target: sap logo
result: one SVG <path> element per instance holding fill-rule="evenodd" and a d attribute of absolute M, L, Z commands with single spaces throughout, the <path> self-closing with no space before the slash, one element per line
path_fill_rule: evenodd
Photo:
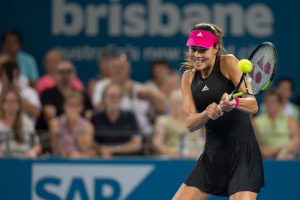
<path fill-rule="evenodd" d="M 63 200 L 90 200 L 94 199 L 105 200 L 119 200 L 126 199 L 149 174 L 153 171 L 154 167 L 151 165 L 135 165 L 101 164 L 34 164 L 32 168 L 32 199 L 35 200 L 40 199 Z"/>
<path fill-rule="evenodd" d="M 57 194 L 47 190 L 47 187 L 58 187 L 62 186 L 62 180 L 57 177 L 46 177 L 39 180 L 36 184 L 35 189 L 36 193 L 40 198 L 44 199 L 59 200 L 61 199 L 72 200 L 78 196 L 82 200 L 88 200 L 90 199 L 83 179 L 79 178 L 73 178 L 69 187 L 65 198 L 62 198 Z M 98 179 L 96 178 L 93 183 L 94 187 L 94 192 L 93 199 L 110 200 L 115 200 L 120 198 L 121 192 L 121 188 L 118 182 L 113 179 Z M 111 190 L 107 192 L 107 190 Z"/>

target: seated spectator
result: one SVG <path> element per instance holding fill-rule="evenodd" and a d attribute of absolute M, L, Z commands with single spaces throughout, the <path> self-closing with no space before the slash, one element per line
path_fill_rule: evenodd
<path fill-rule="evenodd" d="M 169 99 L 174 90 L 175 91 L 180 89 L 180 77 L 181 79 L 179 72 L 173 71 L 166 77 L 166 78 L 165 82 L 162 87 L 162 91 L 165 96 Z"/>
<path fill-rule="evenodd" d="M 98 147 L 100 155 L 105 157 L 109 157 L 113 155 L 128 155 L 137 154 L 141 150 L 141 146 L 142 142 L 141 136 L 138 131 L 137 122 L 133 113 L 127 111 L 123 111 L 120 109 L 123 92 L 121 87 L 117 84 L 112 83 L 105 87 L 103 94 L 103 111 L 95 114 L 92 118 L 92 123 L 94 124 L 96 132 L 94 137 Z"/>
<path fill-rule="evenodd" d="M 266 92 L 263 98 L 263 102 L 266 108 L 266 112 L 258 114 L 253 120 L 261 150 L 263 156 L 267 158 L 285 159 L 289 159 L 294 158 L 297 152 L 299 144 L 299 127 L 296 118 L 286 115 L 282 107 L 282 101 L 280 96 L 273 90 L 269 90 L 271 91 Z"/>
<path fill-rule="evenodd" d="M 47 74 L 44 75 L 40 78 L 38 80 L 36 84 L 36 88 L 37 90 L 40 94 L 46 89 L 48 89 L 54 87 L 56 83 L 55 84 L 56 69 L 58 65 L 63 59 L 63 55 L 61 51 L 57 49 L 50 49 L 46 54 L 44 58 L 44 64 Z M 77 90 L 83 90 L 83 84 L 78 77 L 77 78 L 75 74 L 74 77 L 72 80 L 72 87 L 76 89 Z"/>
<path fill-rule="evenodd" d="M 294 104 L 290 101 L 293 95 L 295 88 L 293 80 L 287 77 L 283 77 L 277 82 L 276 87 L 276 91 L 282 100 L 283 111 L 286 115 L 296 117 L 294 118 L 300 119 L 299 116 L 299 107 L 295 104 Z"/>
<path fill-rule="evenodd" d="M 20 74 L 19 67 L 16 62 L 10 61 L 3 63 L 0 72 L 1 85 L 0 90 L 11 87 L 13 87 L 20 92 L 22 99 L 22 104 L 24 111 L 24 112 L 30 120 L 31 126 L 35 126 L 36 119 L 37 119 L 40 114 L 41 108 L 41 106 L 38 94 L 34 89 L 26 85 L 24 85 L 20 84 L 19 78 Z"/>
<path fill-rule="evenodd" d="M 58 117 L 53 119 L 50 124 L 51 141 L 52 147 L 52 152 L 61 156 L 73 157 L 90 156 L 95 154 L 93 147 L 94 128 L 92 124 L 86 119 L 80 115 L 83 109 L 83 97 L 81 93 L 77 92 L 73 92 L 66 96 L 64 102 L 64 113 Z"/>
<path fill-rule="evenodd" d="M 155 90 L 164 94 L 163 90 L 161 89 L 165 87 L 165 83 L 167 78 L 171 73 L 171 66 L 167 61 L 162 59 L 157 59 L 159 60 L 155 60 L 151 65 L 151 78 L 147 83 L 147 85 Z"/>
<path fill-rule="evenodd" d="M 15 60 L 17 62 L 20 67 L 20 74 L 23 75 L 28 78 L 31 84 L 32 84 L 36 81 L 38 77 L 38 73 L 36 61 L 33 56 L 21 50 L 23 41 L 22 35 L 16 31 L 8 31 L 3 34 L 1 39 L 3 47 L 4 52 L 9 55 L 11 60 Z"/>
<path fill-rule="evenodd" d="M 150 135 L 152 132 L 152 126 L 151 121 L 148 115 L 151 105 L 152 105 L 158 113 L 164 113 L 166 109 L 166 106 L 160 96 L 149 88 L 137 82 L 130 79 L 130 75 L 131 71 L 130 64 L 127 59 L 125 54 L 121 54 L 110 61 L 111 79 L 104 79 L 96 83 L 92 98 L 92 102 L 95 109 L 101 109 L 103 103 L 102 99 L 102 95 L 104 88 L 112 82 L 118 84 L 123 88 L 124 94 L 121 103 L 121 109 L 133 112 L 138 122 L 139 130 L 145 135 Z"/>
<path fill-rule="evenodd" d="M 91 98 L 92 96 L 95 85 L 98 81 L 105 79 L 110 78 L 110 72 L 109 65 L 111 60 L 118 56 L 117 52 L 116 51 L 113 47 L 108 47 L 104 49 L 103 50 L 99 58 L 97 61 L 97 63 L 99 70 L 100 73 L 96 76 L 90 79 L 88 85 L 88 93 Z"/>
<path fill-rule="evenodd" d="M 34 158 L 38 156 L 41 151 L 41 147 L 39 143 L 39 138 L 34 133 L 34 129 L 29 120 L 23 113 L 22 104 L 22 98 L 18 92 L 15 88 L 6 88 L 6 90 L 2 91 L 0 98 L 0 133 L 1 137 L 0 144 L 0 155 L 19 156 L 24 156 Z"/>
<path fill-rule="evenodd" d="M 77 89 L 72 86 L 72 81 L 75 75 L 75 69 L 73 65 L 70 61 L 64 60 L 59 63 L 57 67 L 56 76 L 56 84 L 53 88 L 47 89 L 41 94 L 41 100 L 43 107 L 42 112 L 38 119 L 36 129 L 39 130 L 48 130 L 48 123 L 54 118 L 62 114 L 63 112 L 64 98 Z M 83 115 L 87 117 L 91 117 L 92 110 L 92 106 L 89 99 L 85 93 L 83 93 L 84 97 L 84 104 Z"/>
<path fill-rule="evenodd" d="M 204 138 L 199 131 L 192 133 L 187 130 L 185 123 L 185 116 L 182 105 L 183 103 L 182 95 L 180 90 L 176 90 L 172 92 L 170 97 L 171 107 L 171 111 L 170 115 L 163 115 L 157 118 L 154 129 L 152 140 L 152 145 L 156 154 L 160 155 L 164 155 L 174 157 L 182 156 L 185 157 L 192 157 L 196 158 L 202 153 L 204 144 Z"/>

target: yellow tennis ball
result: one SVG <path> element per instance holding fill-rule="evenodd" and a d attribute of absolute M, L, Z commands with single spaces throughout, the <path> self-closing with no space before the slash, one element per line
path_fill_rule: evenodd
<path fill-rule="evenodd" d="M 250 61 L 247 59 L 242 59 L 238 62 L 238 66 L 240 70 L 244 73 L 248 73 L 248 72 L 252 71 L 253 66 L 252 65 L 251 61 Z"/>

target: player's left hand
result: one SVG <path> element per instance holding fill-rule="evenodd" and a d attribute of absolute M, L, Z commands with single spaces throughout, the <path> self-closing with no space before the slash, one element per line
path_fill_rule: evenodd
<path fill-rule="evenodd" d="M 224 93 L 220 102 L 219 103 L 219 108 L 223 111 L 228 112 L 234 109 L 236 102 L 233 100 L 228 100 L 228 96 L 230 96 L 226 93 Z"/>

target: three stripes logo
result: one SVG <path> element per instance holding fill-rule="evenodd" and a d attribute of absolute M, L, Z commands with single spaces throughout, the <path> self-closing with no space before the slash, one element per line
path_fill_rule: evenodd
<path fill-rule="evenodd" d="M 207 85 L 206 85 L 205 85 L 202 90 L 202 92 L 210 90 L 209 89 Z"/>

